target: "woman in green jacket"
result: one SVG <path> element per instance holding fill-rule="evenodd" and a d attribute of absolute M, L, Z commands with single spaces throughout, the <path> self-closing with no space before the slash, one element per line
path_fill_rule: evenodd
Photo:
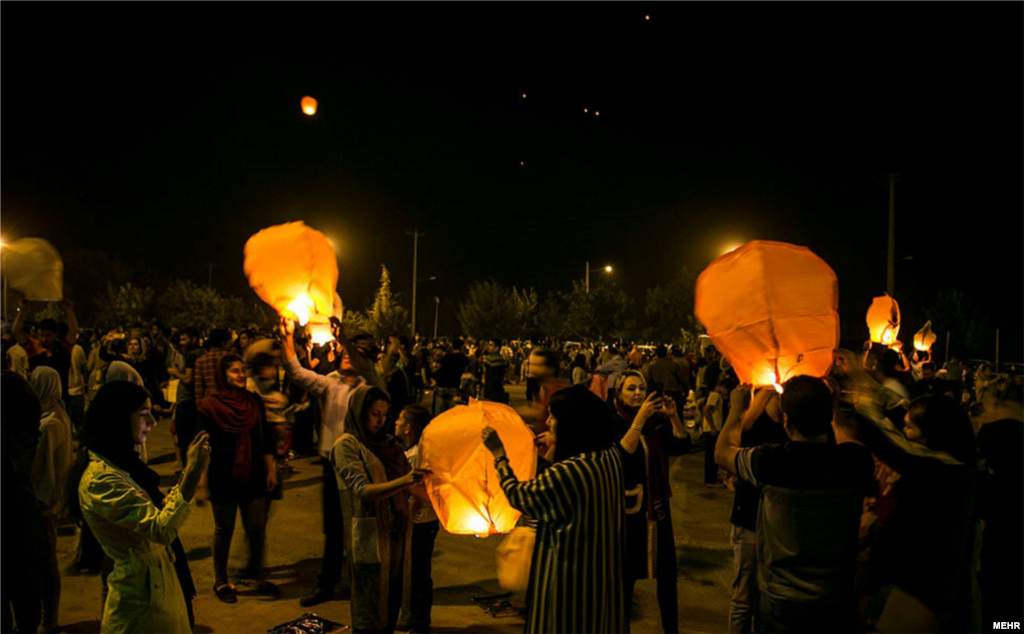
<path fill-rule="evenodd" d="M 142 463 L 134 449 L 136 444 L 142 444 L 156 423 L 148 393 L 141 387 L 122 381 L 105 385 L 96 396 L 86 419 L 82 439 L 87 452 L 72 475 L 72 487 L 78 494 L 72 497 L 72 512 L 77 512 L 88 524 L 106 554 L 114 560 L 114 568 L 107 580 L 109 590 L 101 624 L 101 632 L 191 632 L 185 600 L 175 568 L 170 547 L 186 517 L 199 479 L 209 460 L 210 452 L 207 434 L 199 433 L 189 448 L 188 464 L 180 482 L 161 501 L 159 489 L 152 485 L 151 470 Z"/>

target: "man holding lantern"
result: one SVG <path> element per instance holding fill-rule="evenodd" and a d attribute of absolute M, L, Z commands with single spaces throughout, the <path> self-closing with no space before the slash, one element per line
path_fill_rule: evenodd
<path fill-rule="evenodd" d="M 299 601 L 304 608 L 332 600 L 335 588 L 340 581 L 344 555 L 340 538 L 344 531 L 337 480 L 330 463 L 330 452 L 335 442 L 344 432 L 344 424 L 352 394 L 363 384 L 378 388 L 386 393 L 386 387 L 370 361 L 348 338 L 339 319 L 331 318 L 331 333 L 345 350 L 338 371 L 340 378 L 325 376 L 304 368 L 299 364 L 294 344 L 294 322 L 282 316 L 280 326 L 283 343 L 285 372 L 294 384 L 319 400 L 321 419 L 319 435 L 319 452 L 322 459 L 324 482 L 322 491 L 323 513 L 323 526 L 325 541 L 322 570 L 313 593 Z"/>

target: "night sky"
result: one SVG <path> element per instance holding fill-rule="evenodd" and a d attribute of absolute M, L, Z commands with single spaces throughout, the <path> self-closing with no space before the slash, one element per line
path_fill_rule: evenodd
<path fill-rule="evenodd" d="M 897 258 L 896 295 L 907 311 L 920 310 L 943 288 L 965 289 L 1003 333 L 1007 361 L 1021 356 L 1024 310 L 1022 161 L 1022 3 L 720 3 L 355 5 L 343 4 L 3 4 L 1 229 L 5 238 L 44 236 L 60 249 L 83 246 L 116 252 L 130 264 L 141 260 L 162 273 L 205 283 L 211 262 L 215 288 L 251 298 L 242 270 L 243 242 L 260 227 L 300 218 L 339 244 L 342 296 L 348 306 L 362 308 L 371 300 L 382 262 L 390 268 L 397 291 L 410 295 L 413 228 L 421 230 L 419 276 L 439 278 L 420 285 L 420 330 L 431 327 L 434 294 L 442 298 L 442 331 L 455 328 L 455 307 L 472 281 L 487 278 L 540 291 L 565 290 L 584 274 L 584 262 L 615 265 L 614 276 L 592 275 L 592 284 L 614 283 L 633 295 L 670 280 L 684 265 L 699 271 L 729 244 L 767 238 L 806 245 L 831 264 L 840 278 L 840 314 L 849 328 L 862 330 L 865 307 L 885 289 L 889 171 L 897 172 Z M 320 101 L 316 117 L 302 115 L 298 102 L 307 93 Z"/>

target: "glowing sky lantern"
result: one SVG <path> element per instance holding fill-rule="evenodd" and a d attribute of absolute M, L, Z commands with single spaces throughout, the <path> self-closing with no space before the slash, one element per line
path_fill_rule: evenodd
<path fill-rule="evenodd" d="M 245 244 L 244 271 L 250 285 L 260 298 L 271 306 L 281 315 L 305 325 L 309 323 L 314 340 L 320 343 L 330 340 L 329 320 L 332 315 L 341 318 L 343 309 L 340 298 L 335 292 L 339 275 L 335 251 L 324 235 L 299 221 L 273 226 L 262 230 L 251 237 Z"/>
<path fill-rule="evenodd" d="M 762 386 L 777 385 L 796 375 L 825 376 L 833 365 L 833 352 L 839 342 L 838 283 L 836 275 L 826 262 L 804 247 L 779 242 L 754 241 L 718 257 L 701 273 L 696 285 L 695 314 L 704 326 L 713 343 L 734 368 L 741 382 Z"/>
<path fill-rule="evenodd" d="M 511 507 L 501 489 L 492 454 L 483 445 L 481 439 L 483 427 L 490 426 L 497 431 L 504 445 L 512 469 L 520 481 L 535 478 L 537 456 L 534 435 L 515 411 L 507 405 L 473 400 L 468 406 L 456 406 L 432 420 L 425 429 L 420 441 L 421 467 L 433 471 L 426 481 L 428 494 L 442 526 L 450 533 L 482 537 L 512 531 L 521 512 Z"/>
<path fill-rule="evenodd" d="M 304 96 L 301 101 L 301 107 L 303 112 L 307 115 L 311 116 L 315 115 L 317 111 L 318 101 L 314 98 L 310 96 Z"/>
<path fill-rule="evenodd" d="M 886 293 L 882 296 L 875 297 L 867 312 L 866 321 L 869 329 L 871 342 L 891 346 L 896 343 L 900 327 L 900 313 L 898 303 Z"/>
<path fill-rule="evenodd" d="M 916 350 L 923 352 L 929 352 L 933 344 L 935 343 L 937 336 L 932 330 L 930 321 L 928 321 L 921 330 L 916 333 L 914 337 L 914 346 Z"/>
<path fill-rule="evenodd" d="M 49 242 L 41 238 L 24 238 L 4 244 L 0 252 L 2 270 L 8 285 L 24 294 L 25 299 L 33 301 L 59 301 L 63 299 L 63 264 L 61 256 Z"/>

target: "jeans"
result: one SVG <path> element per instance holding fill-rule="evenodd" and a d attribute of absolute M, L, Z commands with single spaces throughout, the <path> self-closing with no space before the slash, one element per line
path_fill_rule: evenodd
<path fill-rule="evenodd" d="M 657 557 L 655 571 L 657 601 L 659 606 L 663 631 L 668 634 L 679 632 L 678 605 L 678 568 L 671 514 L 667 513 L 665 518 L 656 522 Z M 627 579 L 625 585 L 626 594 L 625 603 L 627 610 L 631 609 L 636 579 Z"/>
<path fill-rule="evenodd" d="M 759 595 L 757 576 L 756 532 L 736 525 L 732 525 L 730 541 L 734 551 L 733 566 L 734 575 L 732 595 L 730 603 L 729 630 L 730 634 L 748 634 L 752 632 L 753 618 Z"/>
<path fill-rule="evenodd" d="M 715 448 L 718 437 L 718 433 L 711 433 L 709 432 L 704 434 L 705 451 L 704 454 L 704 483 L 707 485 L 713 485 L 718 483 L 718 474 L 719 468 L 714 458 Z"/>
<path fill-rule="evenodd" d="M 228 583 L 227 567 L 230 554 L 231 541 L 234 529 L 236 516 L 240 509 L 242 517 L 242 524 L 248 539 L 249 551 L 249 561 L 244 576 L 250 578 L 259 578 L 263 572 L 262 567 L 266 527 L 268 516 L 268 500 L 263 497 L 245 501 L 211 502 L 215 524 L 213 554 L 215 577 L 215 585 L 219 587 Z"/>
<path fill-rule="evenodd" d="M 317 583 L 317 591 L 332 592 L 341 580 L 344 561 L 344 521 L 335 471 L 327 458 L 322 461 L 324 482 L 322 490 L 323 531 L 325 536 L 324 551 L 321 570 Z"/>
<path fill-rule="evenodd" d="M 758 603 L 757 614 L 757 632 L 786 633 L 819 633 L 826 634 L 856 632 L 855 619 L 856 610 L 853 601 L 843 604 L 827 604 L 770 600 L 762 596 Z"/>
<path fill-rule="evenodd" d="M 422 631 L 427 631 L 430 627 L 433 596 L 432 559 L 435 543 L 439 530 L 439 520 L 413 524 L 411 543 L 411 591 L 409 613 L 401 618 L 399 629 Z"/>
<path fill-rule="evenodd" d="M 58 518 L 56 514 L 51 512 L 42 515 L 46 536 L 46 547 L 44 563 L 41 570 L 42 592 L 41 628 L 47 632 L 57 630 L 61 590 L 61 576 L 56 552 L 57 542 L 57 530 Z"/>

